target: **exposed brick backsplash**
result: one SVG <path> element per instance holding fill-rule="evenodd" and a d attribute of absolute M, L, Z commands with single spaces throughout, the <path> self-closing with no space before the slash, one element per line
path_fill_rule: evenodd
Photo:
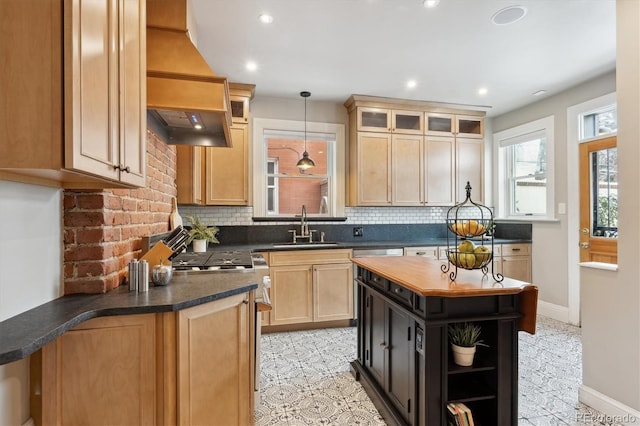
<path fill-rule="evenodd" d="M 147 131 L 147 184 L 145 188 L 133 189 L 91 190 L 65 190 L 64 203 L 64 294 L 81 293 L 104 293 L 124 283 L 126 267 L 131 259 L 140 257 L 141 238 L 147 235 L 167 232 L 169 228 L 169 217 L 171 210 L 171 200 L 177 193 L 175 184 L 176 170 L 176 152 L 175 147 L 168 145 L 150 131 Z"/>

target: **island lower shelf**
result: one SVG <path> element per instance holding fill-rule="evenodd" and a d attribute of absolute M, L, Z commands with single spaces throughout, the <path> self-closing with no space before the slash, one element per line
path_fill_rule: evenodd
<path fill-rule="evenodd" d="M 473 273 L 456 283 L 440 280 L 439 263 L 422 259 L 395 258 L 393 264 L 384 258 L 353 259 L 358 267 L 355 280 L 357 284 L 358 340 L 357 358 L 351 364 L 353 371 L 388 424 L 407 425 L 448 425 L 450 420 L 448 404 L 464 405 L 469 409 L 475 425 L 517 425 L 518 365 L 518 331 L 535 332 L 537 288 L 527 283 L 509 280 L 495 287 L 482 281 L 482 275 Z M 478 346 L 473 364 L 467 367 L 455 365 L 450 347 L 448 329 L 451 324 L 471 322 L 481 327 L 481 338 L 488 346 Z"/>

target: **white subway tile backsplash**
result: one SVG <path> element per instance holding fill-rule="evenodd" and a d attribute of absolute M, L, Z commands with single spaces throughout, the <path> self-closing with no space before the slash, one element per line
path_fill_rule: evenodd
<path fill-rule="evenodd" d="M 410 224 L 441 223 L 445 221 L 448 207 L 345 207 L 345 214 L 347 220 L 343 224 L 386 224 L 390 223 L 399 224 L 405 223 Z M 218 226 L 277 225 L 282 222 L 253 222 L 253 207 L 196 206 L 179 205 L 179 212 L 182 216 L 195 215 L 199 217 L 206 223 Z M 185 219 L 185 224 L 189 225 L 189 221 Z M 315 222 L 322 225 L 323 222 Z M 324 222 L 330 224 L 336 222 Z"/>

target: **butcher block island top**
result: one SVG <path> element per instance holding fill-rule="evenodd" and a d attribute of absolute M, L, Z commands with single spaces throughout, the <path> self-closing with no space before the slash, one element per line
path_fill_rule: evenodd
<path fill-rule="evenodd" d="M 507 278 L 500 282 L 495 281 L 490 273 L 484 276 L 480 270 L 466 270 L 459 267 L 456 281 L 450 281 L 448 273 L 442 272 L 441 267 L 444 262 L 416 256 L 391 256 L 387 257 L 367 257 L 351 259 L 354 263 L 389 280 L 401 285 L 414 292 L 423 296 L 462 297 L 520 293 L 528 287 L 536 287 L 525 282 Z"/>

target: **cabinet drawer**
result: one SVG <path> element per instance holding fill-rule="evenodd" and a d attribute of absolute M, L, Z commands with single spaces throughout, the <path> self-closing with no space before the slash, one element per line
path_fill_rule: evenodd
<path fill-rule="evenodd" d="M 409 308 L 413 308 L 413 292 L 404 287 L 393 282 L 389 282 L 389 295 L 394 299 L 400 302 Z"/>
<path fill-rule="evenodd" d="M 404 256 L 419 256 L 428 258 L 433 259 L 438 259 L 438 247 L 410 247 L 404 249 Z"/>
<path fill-rule="evenodd" d="M 389 287 L 389 282 L 387 279 L 380 276 L 374 273 L 370 273 L 366 275 L 365 274 L 366 283 L 374 287 L 382 290 L 387 291 Z"/>
<path fill-rule="evenodd" d="M 505 256 L 529 256 L 531 253 L 531 244 L 523 243 L 516 243 L 514 244 L 501 244 L 501 250 L 500 255 Z"/>
<path fill-rule="evenodd" d="M 348 263 L 351 259 L 351 249 L 325 249 L 320 250 L 308 250 L 271 252 L 269 266 L 294 265 L 325 264 L 328 263 Z"/>

